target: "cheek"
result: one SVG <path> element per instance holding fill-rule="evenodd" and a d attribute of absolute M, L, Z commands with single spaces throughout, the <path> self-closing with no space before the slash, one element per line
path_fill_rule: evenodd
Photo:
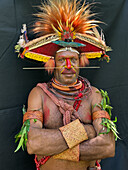
<path fill-rule="evenodd" d="M 73 67 L 79 67 L 79 60 L 77 61 L 71 65 L 75 66 Z"/>
<path fill-rule="evenodd" d="M 76 72 L 79 73 L 79 59 L 75 66 L 76 68 Z"/>
<path fill-rule="evenodd" d="M 74 68 L 78 74 L 79 72 L 79 62 L 74 66 Z"/>
<path fill-rule="evenodd" d="M 61 62 L 63 63 L 58 63 L 56 64 L 57 70 L 57 71 L 61 71 L 64 67 L 65 66 L 65 62 Z"/>
<path fill-rule="evenodd" d="M 62 76 L 61 71 L 62 73 L 62 68 L 58 68 L 60 69 L 56 69 L 54 73 L 54 75 L 57 79 L 61 77 Z"/>
<path fill-rule="evenodd" d="M 79 63 L 80 63 L 78 59 L 77 63 L 77 67 L 79 67 Z"/>

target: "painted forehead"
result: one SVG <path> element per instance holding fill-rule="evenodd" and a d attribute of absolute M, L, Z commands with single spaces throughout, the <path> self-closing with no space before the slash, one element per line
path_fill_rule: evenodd
<path fill-rule="evenodd" d="M 69 58 L 72 57 L 70 58 L 75 57 L 79 57 L 77 53 L 68 51 L 64 51 L 66 52 L 60 52 L 56 54 L 56 58 L 57 57 Z"/>

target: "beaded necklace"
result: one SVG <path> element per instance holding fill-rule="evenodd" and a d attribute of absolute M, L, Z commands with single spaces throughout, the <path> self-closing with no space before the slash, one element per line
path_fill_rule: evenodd
<path fill-rule="evenodd" d="M 75 84 L 74 84 L 70 86 L 63 85 L 58 83 L 56 80 L 52 79 L 48 84 L 48 90 L 56 96 L 67 100 L 81 100 L 81 97 L 82 99 L 85 95 L 86 97 L 90 94 L 91 90 L 91 86 L 88 80 L 80 76 L 79 76 Z"/>

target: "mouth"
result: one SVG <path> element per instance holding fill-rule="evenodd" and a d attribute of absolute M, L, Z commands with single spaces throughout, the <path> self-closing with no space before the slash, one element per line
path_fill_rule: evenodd
<path fill-rule="evenodd" d="M 63 70 L 62 70 L 61 74 L 70 74 L 68 75 L 72 74 L 76 74 L 76 71 L 73 69 L 67 70 L 69 69 L 65 69 Z"/>

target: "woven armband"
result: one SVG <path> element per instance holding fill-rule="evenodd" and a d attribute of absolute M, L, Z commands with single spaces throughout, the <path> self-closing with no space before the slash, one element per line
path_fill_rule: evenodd
<path fill-rule="evenodd" d="M 97 111 L 93 113 L 93 122 L 95 119 L 102 118 L 106 118 L 110 120 L 110 116 L 109 116 L 108 112 L 107 112 L 103 110 L 99 110 L 101 111 Z"/>
<path fill-rule="evenodd" d="M 60 128 L 59 128 L 69 148 L 72 148 L 77 145 L 83 141 L 88 139 L 88 137 L 83 125 L 82 125 L 78 119 L 74 121 Z"/>
<path fill-rule="evenodd" d="M 68 149 L 61 153 L 53 156 L 54 159 L 60 159 L 72 161 L 77 161 L 78 163 L 79 159 L 79 145 L 76 146 L 70 149 Z"/>
<path fill-rule="evenodd" d="M 25 113 L 23 119 L 23 124 L 26 120 L 31 119 L 36 119 L 42 122 L 43 124 L 43 116 L 42 112 L 38 111 L 29 111 Z"/>

